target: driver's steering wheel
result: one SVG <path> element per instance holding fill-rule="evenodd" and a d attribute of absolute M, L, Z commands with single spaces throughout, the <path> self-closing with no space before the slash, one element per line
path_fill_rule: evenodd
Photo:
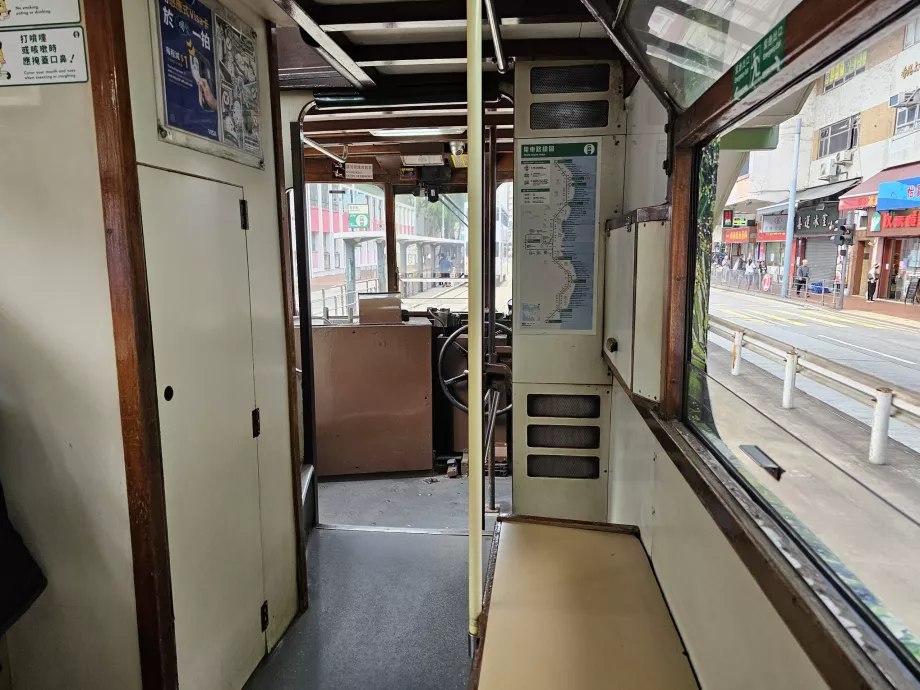
<path fill-rule="evenodd" d="M 453 346 L 458 348 L 467 356 L 468 351 L 456 342 L 460 335 L 467 333 L 469 325 L 465 325 L 452 333 L 445 342 L 439 354 L 437 369 L 438 379 L 443 392 L 454 407 L 468 413 L 468 407 L 464 404 L 453 394 L 451 387 L 468 379 L 469 372 L 466 368 L 462 373 L 450 378 L 445 378 L 444 369 L 445 353 Z M 495 322 L 496 330 L 510 336 L 512 335 L 512 330 L 503 324 Z M 496 412 L 501 416 L 511 410 L 512 406 L 510 400 L 507 405 Z"/>

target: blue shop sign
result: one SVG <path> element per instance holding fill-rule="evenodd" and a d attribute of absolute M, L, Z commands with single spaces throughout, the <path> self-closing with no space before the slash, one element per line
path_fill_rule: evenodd
<path fill-rule="evenodd" d="M 920 176 L 892 182 L 884 182 L 879 185 L 877 211 L 898 210 L 920 208 Z"/>

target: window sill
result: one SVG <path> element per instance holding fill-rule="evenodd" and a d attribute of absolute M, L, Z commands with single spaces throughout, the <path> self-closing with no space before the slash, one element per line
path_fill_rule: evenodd
<path fill-rule="evenodd" d="M 635 405 L 650 430 L 695 493 L 804 650 L 830 686 L 834 688 L 872 688 L 917 687 L 917 680 L 873 630 L 838 592 L 834 584 L 812 563 L 811 559 L 786 532 L 787 528 L 761 507 L 709 448 L 684 424 L 661 419 L 657 413 L 642 405 Z"/>

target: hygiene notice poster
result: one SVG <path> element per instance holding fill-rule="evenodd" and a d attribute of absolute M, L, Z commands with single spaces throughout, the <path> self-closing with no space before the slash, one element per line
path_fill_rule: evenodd
<path fill-rule="evenodd" d="M 213 13 L 207 6 L 194 0 L 187 2 L 180 0 L 158 0 L 159 8 L 163 74 L 167 124 L 171 127 L 214 141 L 220 141 L 219 109 L 216 78 L 214 65 Z"/>
<path fill-rule="evenodd" d="M 200 0 L 155 0 L 159 16 L 165 123 L 170 130 L 177 130 L 223 145 L 226 149 L 209 148 L 205 142 L 195 143 L 194 139 L 170 138 L 171 142 L 254 165 L 262 155 L 260 109 L 260 93 L 254 32 L 216 2 L 206 4 Z M 247 154 L 243 159 L 233 152 Z"/>
<path fill-rule="evenodd" d="M 259 89 L 257 78 L 255 44 L 252 38 L 232 25 L 221 17 L 216 16 L 216 26 L 219 54 L 219 70 L 223 143 L 254 155 L 261 156 Z"/>
<path fill-rule="evenodd" d="M 0 31 L 0 88 L 8 86 L 43 85 L 87 82 L 88 76 L 83 27 L 65 27 L 61 28 L 43 28 L 15 31 Z"/>

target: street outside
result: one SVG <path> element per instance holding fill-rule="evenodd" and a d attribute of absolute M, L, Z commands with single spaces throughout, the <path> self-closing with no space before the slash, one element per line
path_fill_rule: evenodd
<path fill-rule="evenodd" d="M 886 452 L 887 465 L 874 465 L 867 460 L 874 407 L 801 375 L 797 376 L 794 408 L 782 408 L 784 365 L 744 349 L 740 375 L 731 375 L 732 342 L 710 331 L 707 364 L 709 402 L 718 433 L 750 475 L 773 494 L 838 557 L 881 605 L 872 608 L 889 611 L 888 624 L 902 640 L 917 643 L 911 631 L 920 632 L 920 598 L 916 593 L 915 577 L 920 570 L 920 428 L 892 418 Z M 807 304 L 713 287 L 710 296 L 710 313 L 749 333 L 757 333 L 889 382 L 893 387 L 920 392 L 920 322 L 861 311 L 835 311 Z M 786 471 L 778 482 L 740 448 L 755 444 Z"/>

